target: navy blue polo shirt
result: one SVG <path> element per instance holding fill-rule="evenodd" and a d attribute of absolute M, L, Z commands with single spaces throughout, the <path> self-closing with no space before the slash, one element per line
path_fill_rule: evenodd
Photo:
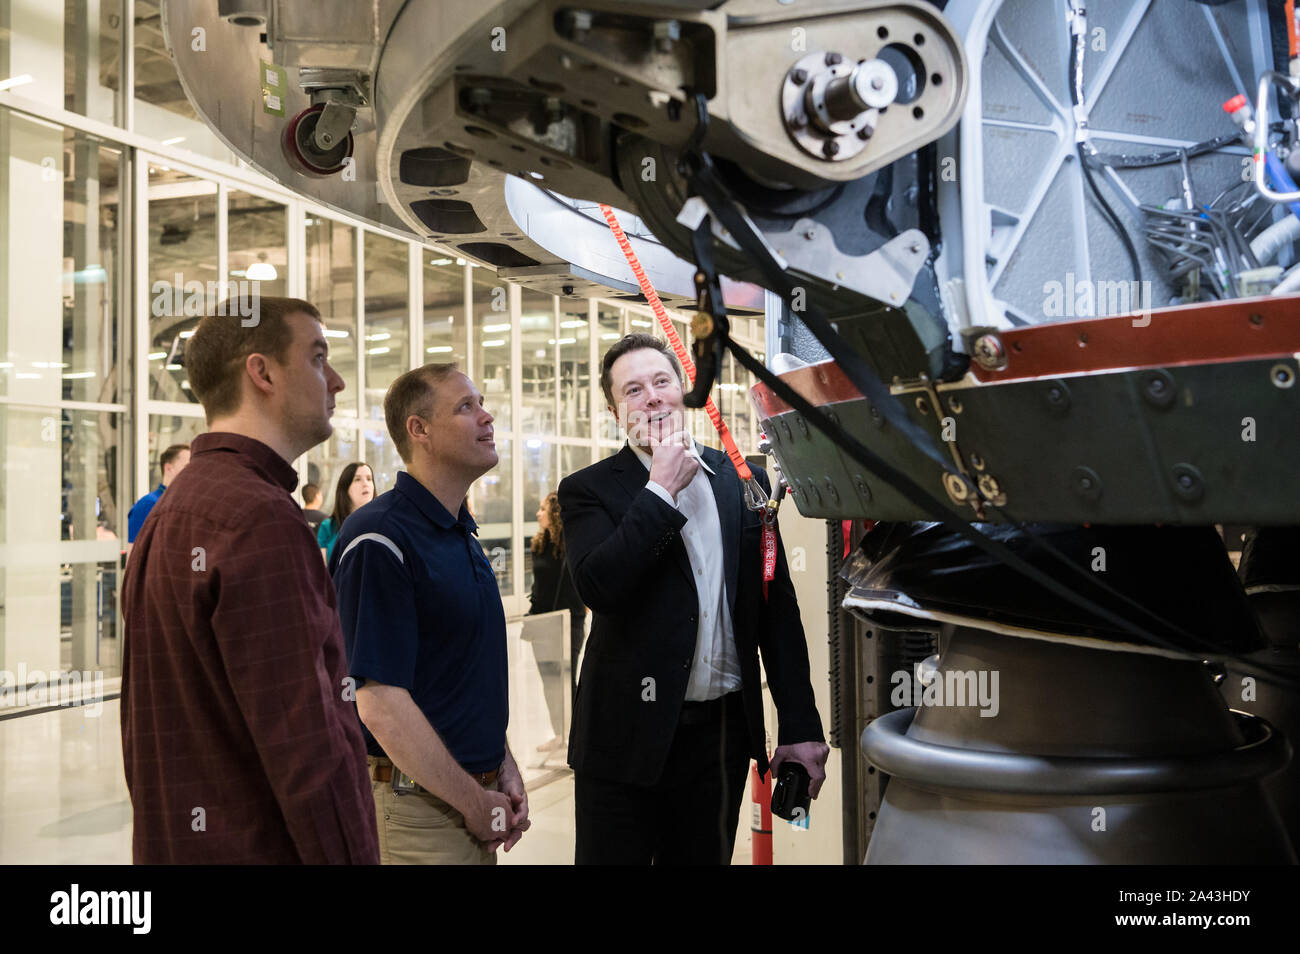
<path fill-rule="evenodd" d="M 477 526 L 463 504 L 457 519 L 412 475 L 400 471 L 395 486 L 349 516 L 340 531 L 331 565 L 351 676 L 362 686 L 365 679 L 406 689 L 459 764 L 471 774 L 498 769 L 504 758 L 508 710 L 506 628 L 500 593 L 488 559 L 476 537 Z M 377 756 L 387 755 L 363 724 L 368 753 Z"/>

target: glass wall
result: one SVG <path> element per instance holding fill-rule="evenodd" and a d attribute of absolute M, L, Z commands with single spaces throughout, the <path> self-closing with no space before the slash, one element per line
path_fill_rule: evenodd
<path fill-rule="evenodd" d="M 218 183 L 150 162 L 148 169 L 147 206 L 147 253 L 151 346 L 149 356 L 149 399 L 163 401 L 197 403 L 184 372 L 184 344 L 205 312 L 220 299 L 218 255 Z"/>
<path fill-rule="evenodd" d="M 63 668 L 116 671 L 119 631 L 116 613 L 117 564 L 129 497 L 123 439 L 127 401 L 122 365 L 131 352 L 124 346 L 121 293 L 124 276 L 121 189 L 127 171 L 122 148 L 75 130 L 9 110 L 0 110 L 0 248 L 0 452 L 0 670 L 56 673 Z M 4 6 L 10 29 L 33 29 L 34 4 Z M 24 45 L 2 46 L 11 63 L 31 52 Z"/>
<path fill-rule="evenodd" d="M 282 297 L 288 294 L 287 207 L 283 203 L 232 189 L 227 196 L 227 280 L 232 283 L 245 283 L 260 295 Z M 246 287 L 235 284 L 236 289 Z"/>
<path fill-rule="evenodd" d="M 383 423 L 383 397 L 390 383 L 410 367 L 409 352 L 409 243 L 367 231 L 364 235 L 365 347 L 366 419 Z"/>
<path fill-rule="evenodd" d="M 422 274 L 424 363 L 454 363 L 462 369 L 468 368 L 468 355 L 467 312 L 465 306 L 465 266 L 455 266 L 453 259 L 426 249 L 422 250 Z"/>

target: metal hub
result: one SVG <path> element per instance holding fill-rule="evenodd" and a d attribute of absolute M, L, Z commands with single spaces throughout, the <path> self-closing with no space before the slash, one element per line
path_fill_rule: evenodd
<path fill-rule="evenodd" d="M 782 88 L 782 109 L 787 131 L 798 145 L 808 154 L 835 161 L 846 161 L 861 152 L 874 132 L 881 111 L 897 99 L 899 88 L 897 74 L 889 64 L 879 59 L 846 60 L 838 53 L 809 53 L 796 62 L 787 73 Z"/>

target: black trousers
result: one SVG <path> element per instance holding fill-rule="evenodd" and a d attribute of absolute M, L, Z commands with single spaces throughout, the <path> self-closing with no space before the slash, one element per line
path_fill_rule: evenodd
<path fill-rule="evenodd" d="M 642 786 L 593 777 L 586 773 L 575 774 L 576 864 L 632 865 L 637 864 L 730 865 L 750 759 L 745 718 L 740 692 L 734 692 L 713 703 L 685 704 L 662 775 L 654 785 Z"/>

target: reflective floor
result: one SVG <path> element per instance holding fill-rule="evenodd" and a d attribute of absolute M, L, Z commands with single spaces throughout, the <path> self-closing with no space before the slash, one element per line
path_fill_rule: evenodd
<path fill-rule="evenodd" d="M 129 864 L 131 859 L 131 810 L 123 774 L 118 701 L 112 698 L 95 707 L 64 708 L 0 721 L 0 864 Z M 529 787 L 531 830 L 509 854 L 499 854 L 499 864 L 572 864 L 574 843 L 573 786 L 563 747 L 541 753 L 536 749 L 554 737 L 544 690 L 530 643 L 519 640 L 520 623 L 508 626 L 511 697 L 511 744 Z M 749 811 L 743 805 L 733 864 L 750 863 Z"/>

